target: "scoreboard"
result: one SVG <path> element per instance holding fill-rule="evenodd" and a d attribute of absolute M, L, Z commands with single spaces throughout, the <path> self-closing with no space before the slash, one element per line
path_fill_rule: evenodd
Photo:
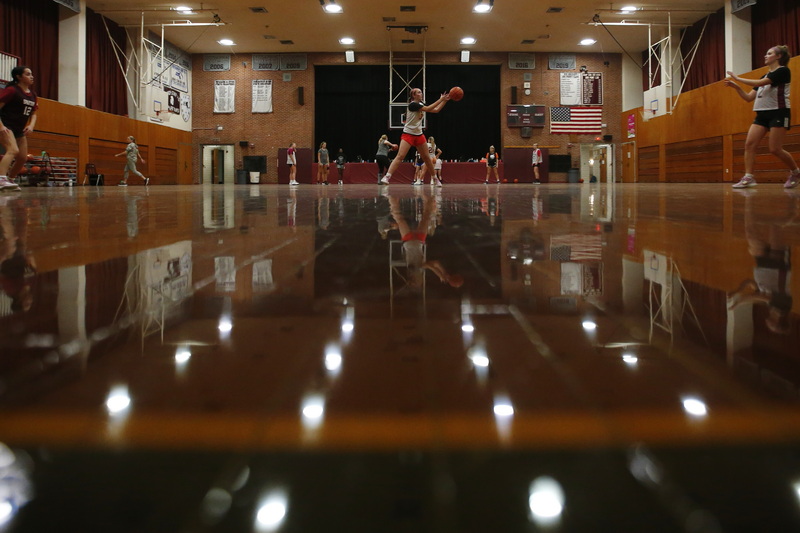
<path fill-rule="evenodd" d="M 543 128 L 546 122 L 545 117 L 545 105 L 507 105 L 507 127 L 538 127 Z"/>

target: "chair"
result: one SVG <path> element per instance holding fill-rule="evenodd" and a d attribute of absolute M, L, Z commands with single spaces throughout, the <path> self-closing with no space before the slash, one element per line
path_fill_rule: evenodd
<path fill-rule="evenodd" d="M 85 165 L 85 172 L 83 181 L 81 185 L 86 185 L 87 179 L 90 185 L 101 186 L 99 185 L 104 185 L 104 175 L 98 173 L 95 164 L 89 163 Z"/>

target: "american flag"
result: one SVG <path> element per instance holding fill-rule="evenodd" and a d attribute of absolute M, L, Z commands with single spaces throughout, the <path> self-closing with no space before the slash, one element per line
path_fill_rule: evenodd
<path fill-rule="evenodd" d="M 602 107 L 551 107 L 550 128 L 551 133 L 564 134 L 597 134 L 601 133 L 602 121 Z"/>

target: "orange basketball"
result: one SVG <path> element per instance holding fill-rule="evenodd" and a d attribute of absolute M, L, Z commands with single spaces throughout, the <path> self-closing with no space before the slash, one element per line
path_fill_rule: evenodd
<path fill-rule="evenodd" d="M 34 155 L 32 154 L 27 154 L 27 161 L 30 162 L 34 160 Z"/>
<path fill-rule="evenodd" d="M 508 180 L 506 179 L 501 180 L 504 182 L 502 183 L 508 183 Z"/>
<path fill-rule="evenodd" d="M 457 86 L 456 86 L 452 88 L 451 88 L 449 92 L 450 100 L 455 101 L 459 101 L 463 98 L 464 94 L 464 90 Z"/>
<path fill-rule="evenodd" d="M 35 175 L 40 173 L 41 172 L 41 168 L 38 166 L 31 166 L 28 172 Z"/>
<path fill-rule="evenodd" d="M 392 144 L 391 148 L 393 152 L 394 151 L 397 151 L 399 147 L 397 144 Z"/>
<path fill-rule="evenodd" d="M 513 183 L 519 183 L 519 180 L 517 179 L 512 180 L 515 182 Z"/>

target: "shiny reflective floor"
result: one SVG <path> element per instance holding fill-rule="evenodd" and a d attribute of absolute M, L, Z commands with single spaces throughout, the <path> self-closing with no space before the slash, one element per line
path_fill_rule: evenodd
<path fill-rule="evenodd" d="M 0 531 L 156 532 L 337 530 L 398 532 L 581 531 L 790 531 L 800 529 L 800 300 L 791 258 L 800 256 L 800 193 L 771 184 L 740 192 L 718 184 L 447 185 L 443 186 L 226 186 L 30 189 L 0 197 Z"/>

